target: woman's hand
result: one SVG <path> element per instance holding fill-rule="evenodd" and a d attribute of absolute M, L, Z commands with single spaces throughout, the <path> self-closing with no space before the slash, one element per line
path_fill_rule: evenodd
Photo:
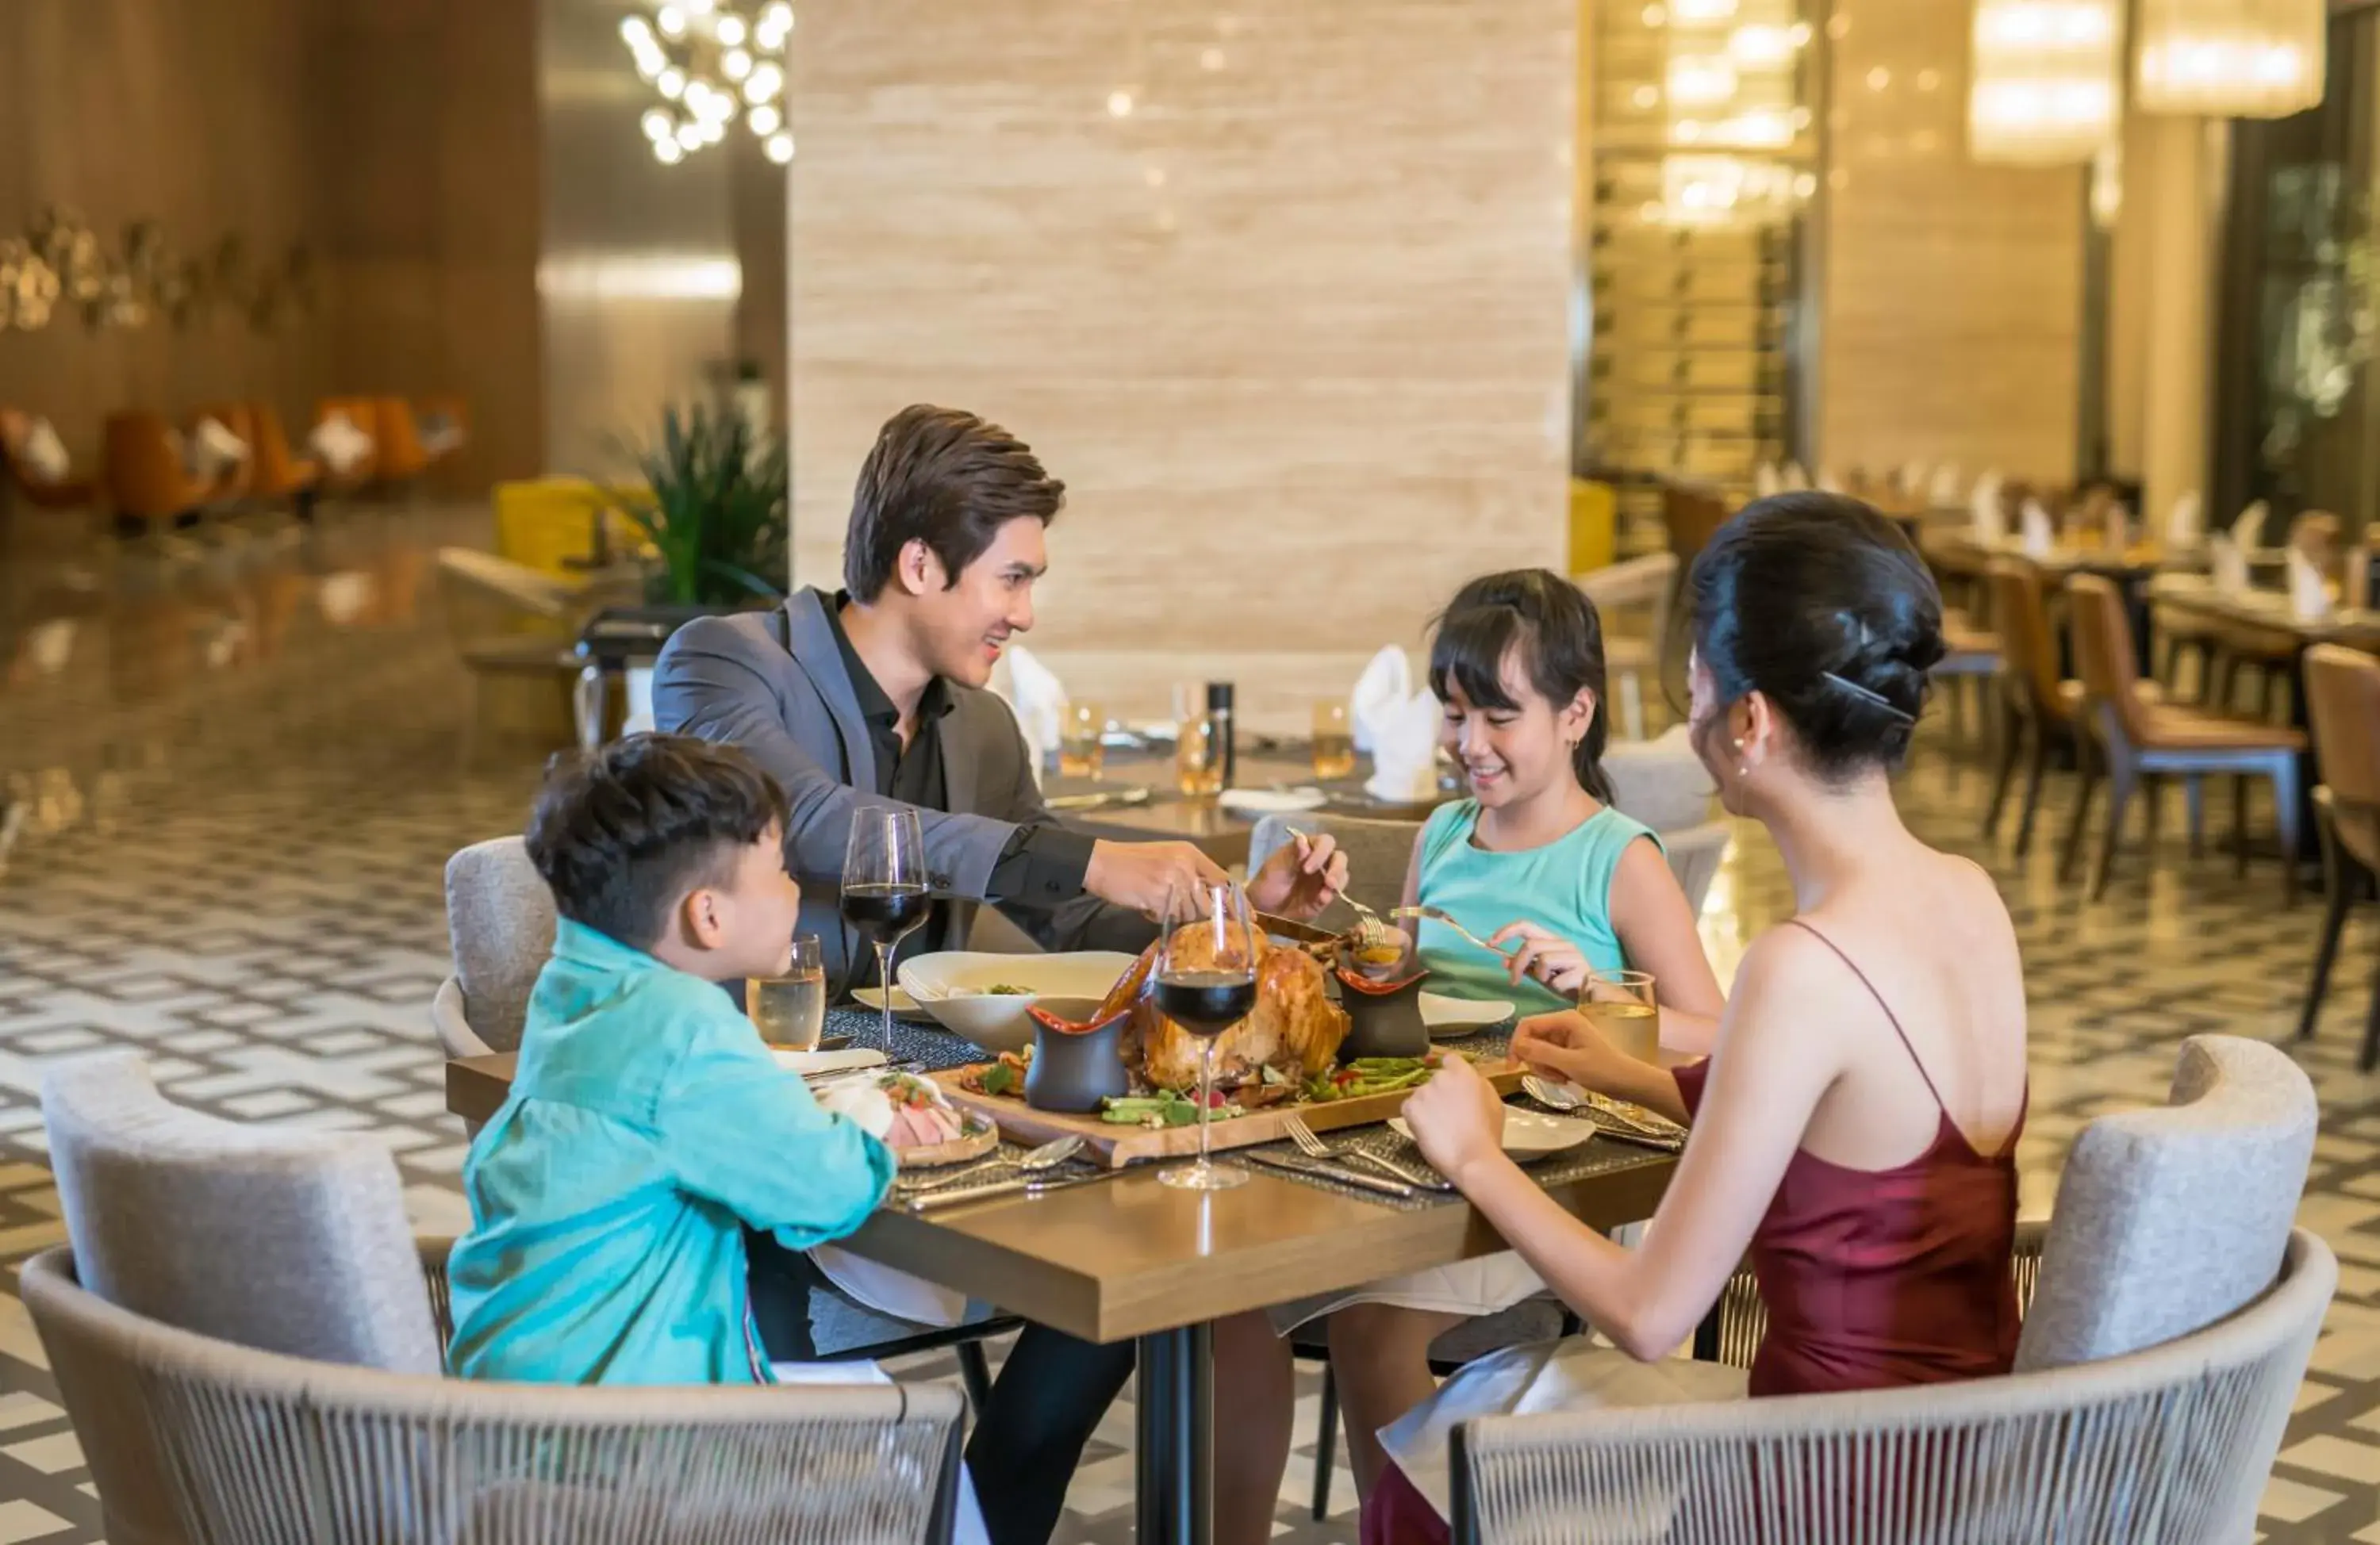
<path fill-rule="evenodd" d="M 1579 948 L 1537 923 L 1516 921 L 1497 931 L 1486 942 L 1500 949 L 1517 939 L 1521 947 L 1511 954 L 1509 964 L 1510 978 L 1516 986 L 1525 976 L 1533 977 L 1558 992 L 1574 995 L 1585 989 L 1591 970 Z"/>
<path fill-rule="evenodd" d="M 1246 892 L 1252 909 L 1301 922 L 1310 921 L 1343 891 L 1349 874 L 1346 859 L 1330 835 L 1296 833 L 1291 843 L 1276 851 L 1247 884 Z"/>
<path fill-rule="evenodd" d="M 1511 1044 L 1511 1054 L 1538 1073 L 1607 1092 L 1614 1086 L 1613 1071 L 1628 1060 L 1585 1016 L 1572 1010 L 1524 1019 L 1518 1025 Z"/>
<path fill-rule="evenodd" d="M 1408 1096 L 1402 1112 L 1424 1157 L 1439 1171 L 1460 1183 L 1463 1171 L 1485 1158 L 1500 1157 L 1505 1109 L 1492 1084 L 1479 1075 L 1465 1058 L 1451 1055 L 1431 1080 Z"/>

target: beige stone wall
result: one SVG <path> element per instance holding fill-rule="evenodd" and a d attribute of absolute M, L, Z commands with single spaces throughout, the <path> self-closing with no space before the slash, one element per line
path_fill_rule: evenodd
<path fill-rule="evenodd" d="M 2075 470 L 2084 215 L 2082 169 L 1981 166 L 1967 159 L 1964 134 L 1972 0 L 1842 0 L 1833 6 L 1817 454 L 1837 470 L 1955 460 L 1971 474 L 1996 465 L 2010 476 L 2063 483 Z"/>
<path fill-rule="evenodd" d="M 832 579 L 856 465 L 884 416 L 917 399 L 971 406 L 1026 437 L 1072 489 L 1032 646 L 1112 706 L 1161 704 L 1170 676 L 1224 673 L 1278 683 L 1281 707 L 1306 686 L 1339 685 L 1379 642 L 1411 638 L 1463 578 L 1483 570 L 1563 559 L 1576 1 L 1250 0 L 1223 8 L 1169 0 L 886 0 L 804 10 L 790 93 L 798 145 L 791 201 L 792 390 L 800 577 Z"/>

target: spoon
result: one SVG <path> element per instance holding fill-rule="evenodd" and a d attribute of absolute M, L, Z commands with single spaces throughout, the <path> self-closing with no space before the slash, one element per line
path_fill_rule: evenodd
<path fill-rule="evenodd" d="M 1522 1087 L 1530 1097 L 1549 1107 L 1567 1112 L 1585 1108 L 1590 1103 L 1583 1093 L 1566 1084 L 1556 1084 L 1534 1073 L 1523 1075 Z"/>
<path fill-rule="evenodd" d="M 1068 1135 L 1034 1148 L 1014 1161 L 1014 1168 L 1027 1175 L 1048 1171 L 1074 1157 L 1084 1145 L 1084 1139 L 1076 1135 Z M 982 1171 L 1004 1162 L 996 1154 L 959 1168 L 953 1172 L 915 1184 L 904 1184 L 905 1194 L 913 1196 L 944 1189 L 975 1177 Z"/>

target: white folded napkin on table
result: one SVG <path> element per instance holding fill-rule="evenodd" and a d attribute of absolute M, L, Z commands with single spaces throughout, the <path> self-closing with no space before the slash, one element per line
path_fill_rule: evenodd
<path fill-rule="evenodd" d="M 818 1247 L 809 1252 L 812 1260 L 835 1285 L 858 1302 L 883 1314 L 922 1324 L 947 1327 L 962 1323 L 966 1307 L 966 1297 L 831 1247 Z M 894 1116 L 888 1097 L 873 1078 L 855 1078 L 822 1083 L 813 1091 L 820 1106 L 845 1117 L 880 1141 L 891 1129 Z"/>
<path fill-rule="evenodd" d="M 2261 544 L 2269 507 L 2266 501 L 2258 500 L 2246 506 L 2233 524 L 2230 534 L 2233 541 L 2243 550 L 2252 550 Z"/>
<path fill-rule="evenodd" d="M 2292 614 L 2297 621 L 2308 622 L 2319 622 L 2329 616 L 2332 607 L 2321 570 L 2301 552 L 2292 548 L 2287 552 L 2288 589 Z"/>
<path fill-rule="evenodd" d="M 1386 803 L 1424 803 L 1435 800 L 1439 784 L 1438 752 L 1442 716 L 1442 706 L 1432 694 L 1424 690 L 1408 697 L 1375 721 L 1375 739 L 1372 750 L 1374 772 L 1365 784 L 1366 793 Z"/>
<path fill-rule="evenodd" d="M 1995 545 L 2004 540 L 2008 534 L 2000 476 L 1995 471 L 1989 471 L 1977 480 L 1971 496 L 1973 537 L 1983 545 Z"/>
<path fill-rule="evenodd" d="M 1927 486 L 1928 503 L 1937 508 L 1954 508 L 1959 499 L 1960 469 L 1956 463 L 1945 463 L 1935 469 Z"/>
<path fill-rule="evenodd" d="M 2213 586 L 2217 594 L 2226 596 L 2242 594 L 2250 588 L 2251 579 L 2246 555 L 2236 539 L 2228 533 L 2217 533 L 2209 539 L 2210 575 Z"/>
<path fill-rule="evenodd" d="M 2038 500 L 2027 499 L 2021 511 L 2021 542 L 2022 550 L 2026 556 L 2036 560 L 2047 557 L 2055 547 L 2056 535 L 2054 524 L 2045 506 Z"/>
<path fill-rule="evenodd" d="M 356 468 L 371 453 L 374 443 L 370 436 L 357 426 L 343 413 L 334 412 L 316 426 L 309 440 L 310 447 L 334 473 L 343 475 Z"/>
<path fill-rule="evenodd" d="M 1372 753 L 1378 742 L 1379 722 L 1403 705 L 1414 691 L 1410 661 L 1403 648 L 1392 645 L 1382 647 L 1366 665 L 1349 695 L 1353 745 L 1359 754 Z"/>
<path fill-rule="evenodd" d="M 1809 476 L 1798 461 L 1788 461 L 1780 472 L 1779 480 L 1785 491 L 1801 491 L 1809 489 L 1811 486 Z"/>
<path fill-rule="evenodd" d="M 1037 779 L 1043 765 L 1057 753 L 1062 740 L 1066 696 L 1062 682 L 1023 646 L 1011 642 L 1003 651 L 1001 665 L 1005 668 L 1005 688 L 996 680 L 993 688 L 1010 704 L 1031 754 Z"/>
<path fill-rule="evenodd" d="M 2177 549 L 2191 549 L 2197 548 L 2205 537 L 2204 501 L 2200 493 L 2194 489 L 2177 498 L 2168 514 L 2165 535 L 2167 544 Z"/>
<path fill-rule="evenodd" d="M 1754 490 L 1756 497 L 1765 498 L 1773 496 L 1782 491 L 1783 484 L 1781 477 L 1774 464 L 1764 461 L 1755 465 L 1754 472 Z"/>

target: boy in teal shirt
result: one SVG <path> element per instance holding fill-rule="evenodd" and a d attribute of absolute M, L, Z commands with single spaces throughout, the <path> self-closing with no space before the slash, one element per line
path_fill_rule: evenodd
<path fill-rule="evenodd" d="M 526 845 L 561 914 L 553 951 L 533 989 L 510 1097 L 474 1141 L 462 1175 L 474 1222 L 449 1259 L 455 1329 L 448 1362 L 463 1377 L 565 1383 L 658 1384 L 773 1382 L 748 1311 L 744 1226 L 771 1233 L 789 1249 L 801 1250 L 853 1233 L 882 1197 L 895 1169 L 891 1151 L 845 1118 L 821 1111 L 798 1076 L 779 1067 L 720 984 L 787 970 L 800 893 L 783 865 L 784 795 L 742 751 L 677 736 L 628 736 L 550 779 L 532 815 Z"/>

